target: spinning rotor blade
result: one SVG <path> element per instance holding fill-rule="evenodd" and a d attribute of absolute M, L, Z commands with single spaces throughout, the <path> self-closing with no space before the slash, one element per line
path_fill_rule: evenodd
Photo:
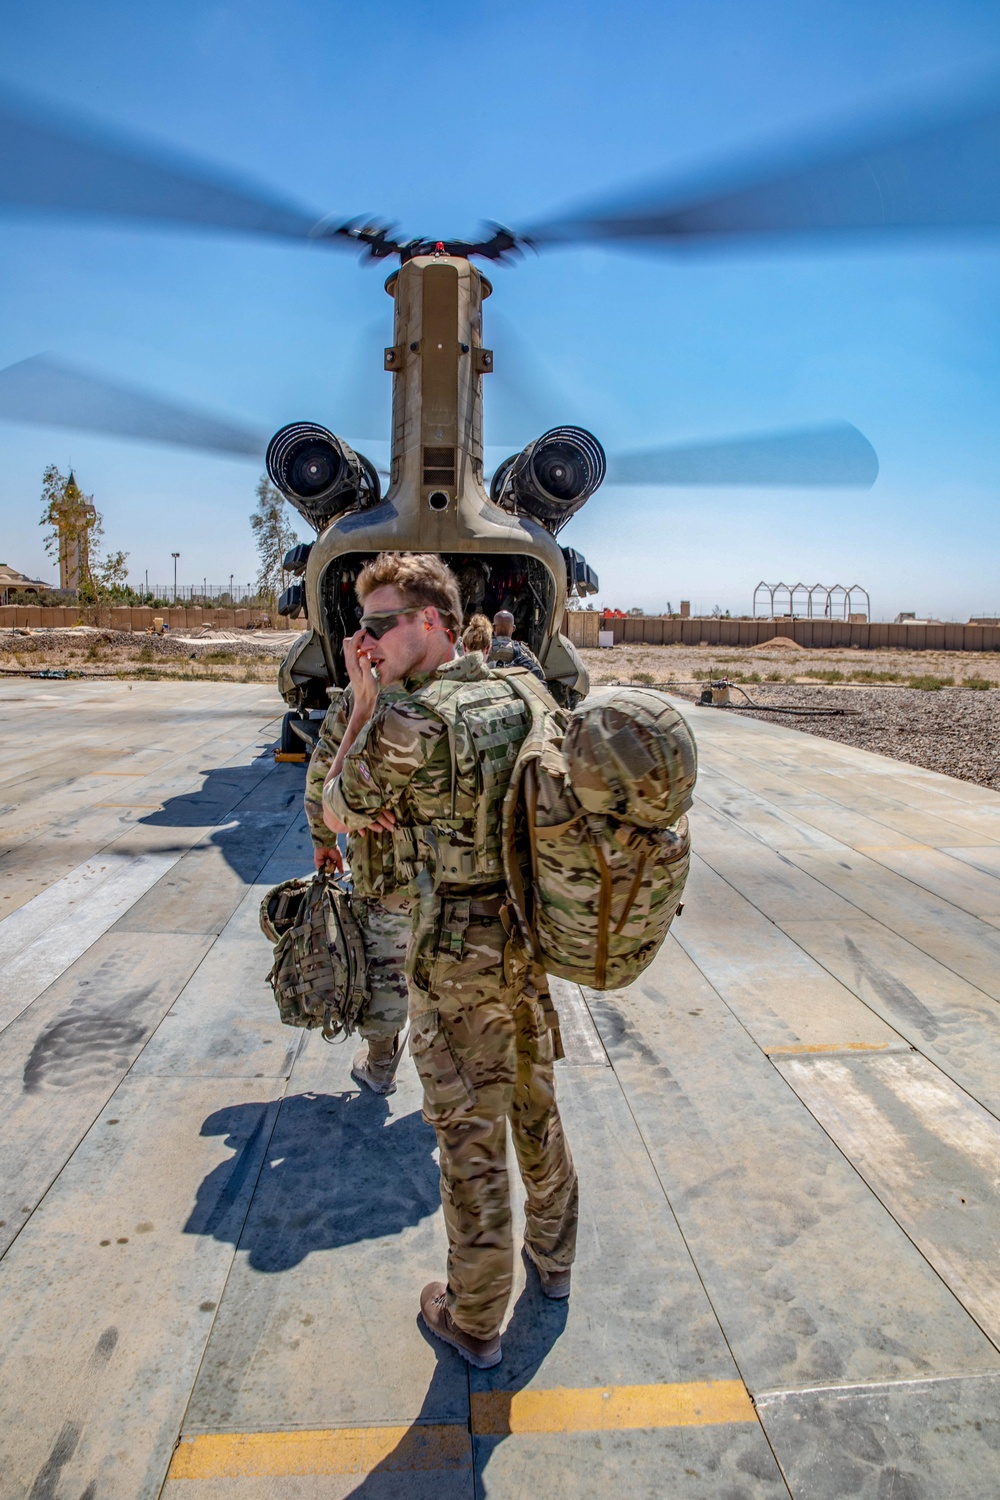
<path fill-rule="evenodd" d="M 872 487 L 880 469 L 877 456 L 869 441 L 848 422 L 838 422 L 812 428 L 794 429 L 773 434 L 690 444 L 672 445 L 653 450 L 608 456 L 607 485 L 746 486 L 809 487 L 818 486 Z"/>
<path fill-rule="evenodd" d="M 341 232 L 311 212 L 280 200 L 266 189 L 242 182 L 220 169 L 212 169 L 70 121 L 56 120 L 8 99 L 0 99 L 0 202 L 34 209 L 68 211 L 206 227 L 302 240 L 337 237 Z"/>
<path fill-rule="evenodd" d="M 43 355 L 33 357 L 0 371 L 0 419 L 76 429 L 254 459 L 263 458 L 269 436 L 241 424 L 172 402 L 157 396 L 119 384 Z"/>
<path fill-rule="evenodd" d="M 1000 226 L 1000 104 L 996 97 L 932 121 L 910 122 L 832 150 L 819 150 L 745 169 L 721 185 L 706 184 L 696 192 L 653 184 L 631 196 L 544 221 L 519 237 L 536 245 L 584 242 L 628 241 L 660 247 L 739 236 L 839 231 L 902 229 L 980 229 Z"/>

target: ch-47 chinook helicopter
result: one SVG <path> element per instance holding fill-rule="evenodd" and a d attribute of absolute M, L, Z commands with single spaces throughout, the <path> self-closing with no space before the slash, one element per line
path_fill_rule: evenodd
<path fill-rule="evenodd" d="M 345 682 L 341 643 L 357 627 L 353 583 L 363 563 L 380 550 L 437 551 L 455 567 L 468 611 L 511 609 L 519 635 L 538 654 L 554 691 L 568 702 L 587 689 L 586 669 L 560 627 L 567 596 L 597 592 L 597 576 L 576 550 L 559 546 L 557 533 L 607 478 L 613 485 L 872 485 L 879 462 L 867 440 L 847 422 L 750 438 L 680 445 L 609 458 L 591 433 L 570 425 L 547 432 L 486 475 L 483 445 L 483 379 L 493 371 L 493 352 L 484 341 L 483 304 L 494 288 L 475 262 L 512 260 L 525 250 L 593 242 L 656 249 L 783 236 L 890 230 L 980 230 L 1000 224 L 1000 111 L 992 97 L 929 120 L 897 124 L 846 145 L 779 159 L 680 192 L 658 185 L 622 201 L 547 220 L 518 232 L 495 226 L 479 240 L 401 240 L 380 224 L 322 218 L 198 164 L 184 163 L 17 103 L 0 104 L 0 202 L 26 210 L 63 211 L 357 248 L 374 261 L 399 258 L 385 285 L 394 302 L 394 333 L 383 360 L 393 387 L 390 467 L 384 495 L 376 467 L 325 426 L 303 421 L 283 428 L 268 443 L 254 430 L 105 380 L 44 356 L 0 370 L 0 416 L 256 458 L 264 452 L 272 481 L 317 533 L 285 558 L 295 581 L 279 602 L 282 613 L 309 617 L 280 668 L 279 687 L 289 707 L 282 738 L 311 741 L 330 688 Z"/>

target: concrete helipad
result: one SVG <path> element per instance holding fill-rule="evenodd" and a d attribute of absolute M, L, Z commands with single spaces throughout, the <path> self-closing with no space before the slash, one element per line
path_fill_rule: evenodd
<path fill-rule="evenodd" d="M 664 1500 L 982 1500 L 1000 1492 L 1000 1214 L 1000 795 L 760 721 L 692 708 L 703 764 L 694 824 L 697 857 L 685 909 L 657 962 L 631 990 L 603 996 L 557 986 L 568 1050 L 558 1084 L 584 1192 L 580 1255 L 570 1304 L 548 1304 L 519 1280 L 499 1369 L 482 1376 L 424 1338 L 415 1317 L 418 1289 L 444 1266 L 434 1147 L 409 1061 L 391 1100 L 360 1095 L 349 1079 L 350 1051 L 280 1027 L 264 978 L 270 952 L 256 925 L 262 891 L 311 863 L 301 812 L 302 768 L 272 761 L 280 700 L 257 684 L 0 683 L 0 1459 L 2 1500 L 342 1500 L 450 1500 L 624 1496 Z"/>

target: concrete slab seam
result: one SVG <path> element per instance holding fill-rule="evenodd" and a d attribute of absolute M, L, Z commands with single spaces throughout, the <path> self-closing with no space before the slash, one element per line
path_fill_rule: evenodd
<path fill-rule="evenodd" d="M 973 1382 L 996 1379 L 1000 1374 L 1000 1362 L 995 1371 L 959 1372 L 934 1376 L 919 1376 L 890 1381 L 859 1382 L 785 1388 L 754 1392 L 752 1398 L 757 1409 L 761 1408 L 764 1404 L 788 1397 L 798 1397 L 810 1395 L 838 1395 L 856 1393 L 869 1393 L 919 1387 L 930 1387 L 958 1382 Z"/>

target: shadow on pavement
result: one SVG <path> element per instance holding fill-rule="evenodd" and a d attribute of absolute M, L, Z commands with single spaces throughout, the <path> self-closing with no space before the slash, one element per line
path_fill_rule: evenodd
<path fill-rule="evenodd" d="M 434 1133 L 417 1112 L 392 1118 L 387 1101 L 366 1091 L 333 1095 L 308 1093 L 284 1098 L 274 1128 L 261 1157 L 261 1139 L 274 1112 L 271 1103 L 245 1103 L 219 1110 L 204 1120 L 201 1135 L 225 1135 L 237 1155 L 214 1169 L 203 1181 L 184 1231 L 239 1244 L 255 1270 L 266 1273 L 282 1272 L 300 1263 L 311 1253 L 396 1234 L 438 1211 L 440 1203 Z M 250 1210 L 245 1212 L 249 1187 L 253 1192 Z"/>
<path fill-rule="evenodd" d="M 300 765 L 268 767 L 259 760 L 250 765 L 205 769 L 203 786 L 196 791 L 168 798 L 161 808 L 137 820 L 137 825 L 163 829 L 203 827 L 210 830 L 209 841 L 220 850 L 227 863 L 247 885 L 255 880 L 270 853 L 303 803 L 303 778 Z"/>
<path fill-rule="evenodd" d="M 450 1391 L 454 1389 L 455 1366 L 462 1363 L 459 1355 L 432 1337 L 418 1321 L 422 1336 L 436 1349 L 437 1365 L 417 1418 L 394 1449 L 349 1494 L 349 1500 L 472 1500 L 485 1500 L 489 1493 L 484 1474 L 493 1454 L 509 1433 L 472 1438 L 474 1492 L 470 1481 L 467 1439 L 464 1429 L 455 1427 L 456 1442 L 423 1449 L 419 1439 L 421 1426 L 434 1427 Z M 500 1403 L 528 1385 L 565 1329 L 569 1302 L 545 1299 L 539 1288 L 536 1275 L 529 1269 L 528 1282 L 517 1301 L 503 1337 L 503 1362 L 487 1376 L 472 1373 L 472 1403 L 489 1389 L 503 1394 Z"/>

